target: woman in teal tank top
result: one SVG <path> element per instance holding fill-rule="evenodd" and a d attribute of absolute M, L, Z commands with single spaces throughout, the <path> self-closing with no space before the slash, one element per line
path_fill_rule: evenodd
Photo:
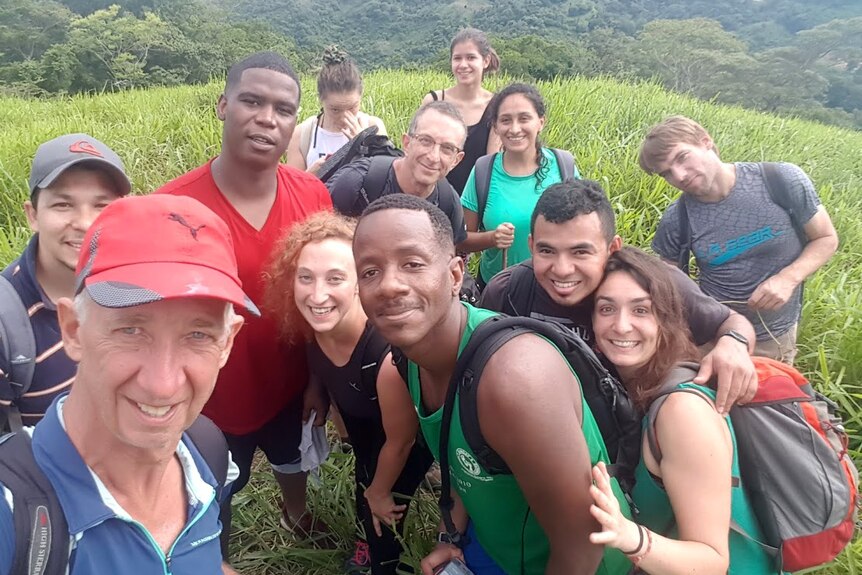
<path fill-rule="evenodd" d="M 622 550 L 642 570 L 653 575 L 673 575 L 681 573 L 751 575 L 779 573 L 778 569 L 757 544 L 730 530 L 732 520 L 757 537 L 761 531 L 740 482 L 735 438 L 730 418 L 715 411 L 713 390 L 691 383 L 680 384 L 677 389 L 686 393 L 670 393 L 661 405 L 653 427 L 662 456 L 659 464 L 644 437 L 641 459 L 636 471 L 636 484 L 632 496 L 639 510 L 638 525 L 623 517 L 609 492 L 607 471 L 601 463 L 594 468 L 593 513 L 603 530 L 590 536 L 592 541 Z M 681 361 L 697 361 L 699 354 L 691 340 L 680 297 L 672 282 L 668 265 L 636 248 L 624 247 L 609 258 L 602 284 L 595 293 L 593 324 L 597 347 L 615 367 L 636 404 L 646 413 L 674 366 Z"/>

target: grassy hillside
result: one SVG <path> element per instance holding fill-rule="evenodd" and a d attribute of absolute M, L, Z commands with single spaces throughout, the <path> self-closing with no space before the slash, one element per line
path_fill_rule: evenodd
<path fill-rule="evenodd" d="M 669 114 L 678 112 L 695 118 L 711 130 L 724 158 L 738 160 L 779 160 L 797 163 L 811 175 L 842 239 L 839 252 L 825 269 L 807 283 L 799 361 L 806 374 L 845 408 L 855 450 L 859 448 L 862 426 L 862 386 L 862 289 L 858 283 L 862 273 L 862 195 L 862 134 L 800 121 L 782 119 L 730 107 L 721 107 L 668 93 L 653 85 L 628 85 L 601 79 L 587 80 L 573 79 L 539 85 L 550 105 L 545 135 L 548 144 L 574 151 L 582 174 L 601 181 L 616 208 L 620 233 L 628 243 L 647 246 L 662 211 L 675 194 L 661 179 L 645 176 L 636 165 L 636 152 L 647 127 Z M 26 181 L 31 157 L 38 143 L 67 131 L 86 131 L 110 144 L 124 158 L 136 191 L 144 194 L 218 153 L 221 130 L 213 109 L 221 86 L 213 84 L 201 87 L 187 87 L 38 102 L 0 99 L 0 264 L 10 261 L 22 248 L 28 234 L 20 205 L 26 196 Z M 293 544 L 279 532 L 271 506 L 276 498 L 268 484 L 242 494 L 243 510 L 235 526 L 243 533 L 236 546 L 250 572 L 284 573 L 286 561 L 299 572 L 336 573 L 337 558 L 331 551 L 267 552 L 266 546 Z M 401 135 L 424 92 L 447 84 L 445 75 L 399 72 L 377 72 L 366 77 L 365 110 L 383 118 L 392 135 Z M 326 469 L 325 490 L 315 491 L 315 505 L 349 536 L 351 497 L 345 475 L 350 459 L 342 457 Z M 862 549 L 855 549 L 824 573 L 854 573 L 862 567 Z M 303 118 L 317 111 L 311 80 L 303 85 Z M 434 513 L 428 500 L 422 504 L 423 514 Z"/>

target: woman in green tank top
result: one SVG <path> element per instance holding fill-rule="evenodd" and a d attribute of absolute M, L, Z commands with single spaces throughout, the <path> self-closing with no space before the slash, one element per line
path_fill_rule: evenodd
<path fill-rule="evenodd" d="M 594 468 L 593 505 L 591 511 L 603 530 L 591 535 L 591 540 L 624 551 L 641 570 L 652 575 L 699 574 L 767 574 L 779 572 L 766 554 L 755 543 L 730 530 L 731 519 L 750 532 L 760 534 L 760 528 L 738 480 L 739 475 L 735 440 L 730 418 L 715 411 L 713 390 L 686 382 L 677 388 L 687 392 L 668 394 L 655 420 L 654 431 L 662 456 L 659 464 L 649 447 L 645 432 L 641 460 L 636 471 L 636 484 L 632 496 L 640 511 L 639 525 L 622 516 L 609 490 L 607 470 L 601 463 Z M 698 354 L 689 333 L 680 298 L 666 264 L 636 248 L 624 247 L 609 258 L 602 284 L 595 293 L 593 325 L 598 348 L 615 367 L 636 403 L 645 414 L 674 366 L 680 362 L 697 360 Z"/>

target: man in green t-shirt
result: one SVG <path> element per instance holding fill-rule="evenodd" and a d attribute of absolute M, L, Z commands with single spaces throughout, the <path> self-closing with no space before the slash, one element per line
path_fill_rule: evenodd
<path fill-rule="evenodd" d="M 437 546 L 422 562 L 423 573 L 430 575 L 434 569 L 455 557 L 463 557 L 475 574 L 614 574 L 627 572 L 631 565 L 619 555 L 603 555 L 603 548 L 589 543 L 589 534 L 598 527 L 590 514 L 590 472 L 593 462 L 608 459 L 597 427 L 583 399 L 577 379 L 558 350 L 539 336 L 525 333 L 504 344 L 484 366 L 477 395 L 479 424 L 487 444 L 501 456 L 513 474 L 492 476 L 478 462 L 465 440 L 456 400 L 447 450 L 455 504 L 452 514 L 455 525 L 471 542 L 463 550 L 440 537 Z M 445 215 L 433 205 L 405 194 L 381 197 L 366 209 L 356 229 L 354 247 L 361 302 L 371 322 L 389 342 L 400 349 L 408 359 L 408 385 L 423 434 L 437 457 L 444 399 L 457 358 L 478 323 L 495 313 L 460 303 L 458 296 L 464 272 L 463 261 L 456 256 L 450 225 Z"/>

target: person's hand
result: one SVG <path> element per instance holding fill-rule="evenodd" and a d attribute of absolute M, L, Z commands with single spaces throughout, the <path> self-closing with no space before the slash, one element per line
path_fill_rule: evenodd
<path fill-rule="evenodd" d="M 497 226 L 497 227 L 494 231 L 494 244 L 497 249 L 505 249 L 510 247 L 513 243 L 515 230 L 514 225 L 508 222 L 504 222 Z"/>
<path fill-rule="evenodd" d="M 785 278 L 779 273 L 769 278 L 760 284 L 755 290 L 747 302 L 749 307 L 754 310 L 776 310 L 784 306 L 789 300 L 798 284 L 791 280 Z"/>
<path fill-rule="evenodd" d="M 590 493 L 594 502 L 590 509 L 591 514 L 599 523 L 602 529 L 600 532 L 594 532 L 590 534 L 590 542 L 597 545 L 605 545 L 610 547 L 627 551 L 634 551 L 640 546 L 641 534 L 638 526 L 623 515 L 618 502 L 612 491 L 609 474 L 604 463 L 600 462 L 592 468 L 593 483 L 590 487 Z"/>
<path fill-rule="evenodd" d="M 368 127 L 369 123 L 367 117 L 360 117 L 359 115 L 349 111 L 345 111 L 343 120 L 342 133 L 350 140 L 363 130 Z"/>
<path fill-rule="evenodd" d="M 391 492 L 379 493 L 375 491 L 371 486 L 364 494 L 372 514 L 372 518 L 375 531 L 378 537 L 382 536 L 382 530 L 381 521 L 389 525 L 393 525 L 402 518 L 407 508 L 407 504 L 396 504 L 392 496 Z"/>
<path fill-rule="evenodd" d="M 463 553 L 461 549 L 454 545 L 446 543 L 438 543 L 434 549 L 424 558 L 421 560 L 420 564 L 423 575 L 434 575 L 434 570 L 440 566 L 456 558 L 464 561 Z"/>
<path fill-rule="evenodd" d="M 325 424 L 330 404 L 329 398 L 322 386 L 317 381 L 310 381 L 303 395 L 303 423 L 307 422 L 313 409 L 316 413 L 313 425 L 318 427 Z"/>
<path fill-rule="evenodd" d="M 329 154 L 318 159 L 307 168 L 306 172 L 313 174 L 317 174 L 321 167 L 329 157 Z"/>
<path fill-rule="evenodd" d="M 717 375 L 717 391 L 715 405 L 718 412 L 722 415 L 726 415 L 732 405 L 746 403 L 753 398 L 757 390 L 757 373 L 747 347 L 741 342 L 731 337 L 720 337 L 712 350 L 702 358 L 699 371 L 693 382 L 704 386 L 715 375 Z"/>

